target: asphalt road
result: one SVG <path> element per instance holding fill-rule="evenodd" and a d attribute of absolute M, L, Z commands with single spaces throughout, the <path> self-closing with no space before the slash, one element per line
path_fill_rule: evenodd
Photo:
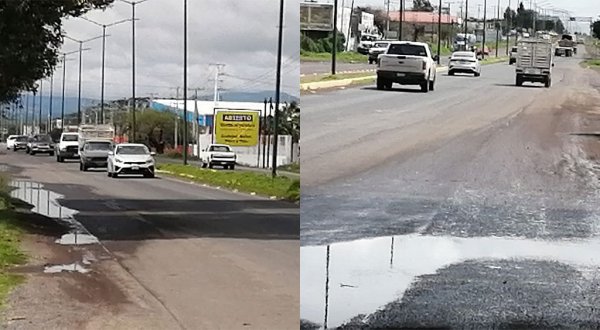
<path fill-rule="evenodd" d="M 297 205 L 209 188 L 159 177 L 155 179 L 125 178 L 114 179 L 108 178 L 105 171 L 79 172 L 77 162 L 58 164 L 53 157 L 41 155 L 29 156 L 21 152 L 4 151 L 0 158 L 1 162 L 19 181 L 31 181 L 43 184 L 46 189 L 65 197 L 59 201 L 62 207 L 78 211 L 73 217 L 102 242 L 118 259 L 125 269 L 165 306 L 178 322 L 172 326 L 193 329 L 203 328 L 298 329 L 299 240 L 299 211 Z"/>
<path fill-rule="evenodd" d="M 580 58 L 556 58 L 552 88 L 547 89 L 538 84 L 515 88 L 515 68 L 504 64 L 484 66 L 481 78 L 439 76 L 435 92 L 424 94 L 411 87 L 395 86 L 394 91 L 377 91 L 372 85 L 303 97 L 303 134 L 301 234 L 301 312 L 304 328 L 327 323 L 329 327 L 355 328 L 452 327 L 465 328 L 599 326 L 600 318 L 596 305 L 600 259 L 593 253 L 600 245 L 598 221 L 600 210 L 597 204 L 599 147 L 593 133 L 599 131 L 600 74 L 579 67 Z"/>

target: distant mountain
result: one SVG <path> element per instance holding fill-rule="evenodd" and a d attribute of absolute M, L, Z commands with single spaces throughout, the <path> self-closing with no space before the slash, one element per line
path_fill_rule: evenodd
<path fill-rule="evenodd" d="M 78 97 L 65 97 L 65 114 L 77 113 L 78 109 Z M 61 113 L 62 104 L 62 100 L 60 96 L 53 96 L 52 101 L 52 118 L 59 118 Z M 29 112 L 35 106 L 35 113 L 37 116 L 40 106 L 40 99 L 38 95 L 35 99 L 35 105 L 30 95 L 28 104 L 29 108 Z M 99 104 L 99 100 L 83 98 L 81 100 L 81 105 L 82 111 L 86 108 L 93 105 Z M 50 96 L 42 96 L 42 111 L 44 115 L 48 113 L 50 106 Z M 25 97 L 23 101 L 24 108 L 27 104 Z"/>
<path fill-rule="evenodd" d="M 237 92 L 234 91 L 230 92 L 221 93 L 221 101 L 238 102 L 263 102 L 264 99 L 275 98 L 274 91 L 247 92 Z M 283 92 L 280 92 L 280 102 L 290 102 L 294 101 L 299 102 L 299 98 Z"/>
<path fill-rule="evenodd" d="M 267 91 L 253 92 L 225 92 L 221 94 L 221 101 L 240 102 L 262 102 L 270 97 L 274 99 L 274 92 Z M 67 115 L 77 113 L 78 107 L 78 97 L 65 96 L 65 114 Z M 62 103 L 61 96 L 54 95 L 52 101 L 52 108 L 53 118 L 59 118 L 60 116 Z M 87 98 L 81 98 L 81 107 L 83 112 L 87 107 L 99 105 L 100 100 Z M 293 101 L 299 102 L 299 98 L 283 92 L 280 95 L 280 102 L 287 102 L 289 103 Z M 42 111 L 45 117 L 49 110 L 50 100 L 49 96 L 42 96 Z M 29 98 L 29 110 L 35 105 L 35 114 L 38 115 L 40 98 L 36 96 L 34 105 L 31 95 Z M 203 96 L 199 96 L 199 99 L 206 100 L 213 100 L 213 95 L 205 95 Z M 23 98 L 23 107 L 27 101 Z M 105 101 L 110 103 L 110 99 Z"/>

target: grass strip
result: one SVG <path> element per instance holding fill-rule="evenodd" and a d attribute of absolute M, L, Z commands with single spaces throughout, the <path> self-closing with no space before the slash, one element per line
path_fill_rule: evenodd
<path fill-rule="evenodd" d="M 10 192 L 9 181 L 5 175 L 0 175 L 0 306 L 4 306 L 7 298 L 12 289 L 24 281 L 23 275 L 12 274 L 8 272 L 11 267 L 26 263 L 26 256 L 20 248 L 20 244 L 23 232 L 18 226 L 15 213 L 11 204 Z"/>
<path fill-rule="evenodd" d="M 206 169 L 194 166 L 175 164 L 161 164 L 156 167 L 167 174 L 177 177 L 183 177 L 191 180 L 195 182 L 204 183 L 213 186 L 222 187 L 243 192 L 256 194 L 270 197 L 274 196 L 277 198 L 295 202 L 300 200 L 300 181 L 281 176 L 274 178 L 268 175 L 249 171 L 219 171 L 212 169 Z"/>
<path fill-rule="evenodd" d="M 343 63 L 368 62 L 368 56 L 361 54 L 357 52 L 340 52 L 336 54 L 336 62 Z M 331 61 L 331 53 L 319 53 L 313 52 L 301 51 L 301 61 L 310 62 L 316 62 Z"/>

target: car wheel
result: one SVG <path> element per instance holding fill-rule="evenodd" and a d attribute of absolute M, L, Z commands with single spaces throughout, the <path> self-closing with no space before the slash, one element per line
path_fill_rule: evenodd
<path fill-rule="evenodd" d="M 546 79 L 545 84 L 545 88 L 550 88 L 551 86 L 551 78 L 549 77 L 547 78 Z"/>
<path fill-rule="evenodd" d="M 15 148 L 13 148 L 13 152 L 16 152 L 18 150 Z"/>
<path fill-rule="evenodd" d="M 429 90 L 429 82 L 427 81 L 420 83 L 421 90 L 423 93 L 427 93 Z"/>
<path fill-rule="evenodd" d="M 230 169 L 233 170 L 235 169 L 235 165 L 230 165 Z"/>
<path fill-rule="evenodd" d="M 30 155 L 33 156 L 36 154 L 34 151 L 30 151 Z"/>
<path fill-rule="evenodd" d="M 475 77 L 479 77 L 480 75 L 479 71 L 478 73 L 477 71 L 474 75 Z"/>
<path fill-rule="evenodd" d="M 84 163 L 82 166 L 82 171 L 84 171 L 84 172 L 88 170 L 88 168 Z"/>
<path fill-rule="evenodd" d="M 379 78 L 378 78 L 376 83 L 377 85 L 377 90 L 384 90 L 386 86 L 386 82 L 383 79 Z"/>
<path fill-rule="evenodd" d="M 111 175 L 112 178 L 118 178 L 119 174 L 117 172 L 113 172 Z"/>
<path fill-rule="evenodd" d="M 49 154 L 52 158 L 54 156 L 54 152 L 50 152 Z"/>
<path fill-rule="evenodd" d="M 82 171 L 83 171 L 83 165 L 84 164 L 80 163 L 79 170 Z"/>
<path fill-rule="evenodd" d="M 450 76 L 454 76 L 454 72 L 453 71 L 449 71 L 448 74 Z"/>
<path fill-rule="evenodd" d="M 520 86 L 518 87 L 522 86 L 523 82 L 520 76 L 517 76 L 516 81 L 516 86 Z"/>
<path fill-rule="evenodd" d="M 429 83 L 429 89 L 430 91 L 434 91 L 435 89 L 435 80 L 431 81 Z"/>
<path fill-rule="evenodd" d="M 207 166 L 207 164 L 206 163 L 202 161 L 201 163 L 201 167 L 204 168 L 208 167 Z"/>
<path fill-rule="evenodd" d="M 143 177 L 144 176 L 146 178 L 153 178 L 155 177 L 154 173 L 144 173 Z"/>
<path fill-rule="evenodd" d="M 208 166 L 208 168 L 212 169 L 213 168 L 213 164 L 211 163 L 209 163 Z"/>

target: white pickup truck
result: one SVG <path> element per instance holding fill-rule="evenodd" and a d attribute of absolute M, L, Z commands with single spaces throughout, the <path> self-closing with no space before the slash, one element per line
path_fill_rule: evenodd
<path fill-rule="evenodd" d="M 433 91 L 435 86 L 438 56 L 433 56 L 427 43 L 400 41 L 391 42 L 384 54 L 379 55 L 377 71 L 377 89 L 381 90 L 386 89 L 391 89 L 393 83 L 397 83 L 403 85 L 419 85 L 422 92 Z"/>
<path fill-rule="evenodd" d="M 79 158 L 78 148 L 79 144 L 79 136 L 77 132 L 65 132 L 61 134 L 59 141 L 55 146 L 55 150 L 56 158 L 57 162 L 64 162 L 65 159 L 74 159 Z"/>
<path fill-rule="evenodd" d="M 213 168 L 214 165 L 221 165 L 225 169 L 229 168 L 233 170 L 235 167 L 237 157 L 235 153 L 229 145 L 217 144 L 209 144 L 206 149 L 203 149 L 200 153 L 200 161 L 203 168 L 210 167 L 208 168 Z"/>

